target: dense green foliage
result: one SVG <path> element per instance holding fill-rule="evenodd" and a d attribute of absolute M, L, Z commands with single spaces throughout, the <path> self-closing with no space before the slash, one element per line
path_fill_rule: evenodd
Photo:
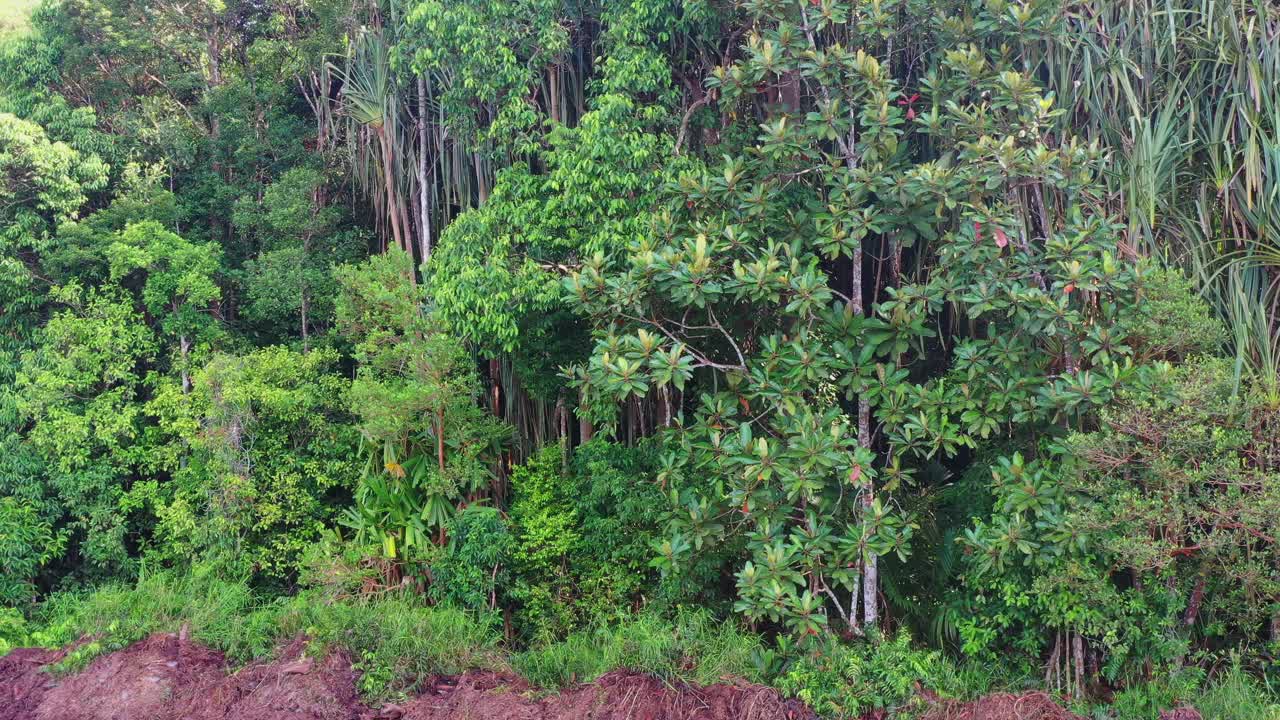
<path fill-rule="evenodd" d="M 620 664 L 691 682 L 731 675 L 771 684 L 833 718 L 913 714 L 926 696 L 1042 687 L 1108 718 L 1147 718 L 1190 698 L 1221 717 L 1272 712 L 1280 646 L 1280 254 L 1275 211 L 1280 167 L 1280 10 L 1262 0 L 940 0 L 453 0 L 102 0 L 45 0 L 0 31 L 0 647 L 99 637 L 70 655 L 67 664 L 188 621 L 198 638 L 245 660 L 295 632 L 349 649 L 375 698 L 410 692 L 429 674 L 505 663 L 547 688 L 590 679 Z"/>

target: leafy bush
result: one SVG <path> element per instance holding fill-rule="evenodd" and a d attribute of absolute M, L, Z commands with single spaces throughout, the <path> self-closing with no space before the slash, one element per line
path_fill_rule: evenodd
<path fill-rule="evenodd" d="M 978 518 L 963 539 L 966 567 L 965 618 L 958 624 L 968 652 L 990 656 L 1012 646 L 1036 657 L 1049 650 L 1050 672 L 1070 678 L 1065 664 L 1082 661 L 1085 647 L 1101 652 L 1103 673 L 1112 680 L 1147 676 L 1150 668 L 1175 668 L 1185 663 L 1190 653 L 1257 644 L 1276 621 L 1280 598 L 1280 486 L 1275 481 L 1275 412 L 1256 394 L 1235 395 L 1231 365 L 1224 359 L 1198 358 L 1180 366 L 1149 368 L 1099 414 L 1099 429 L 1042 444 L 1039 458 L 1005 457 L 991 470 L 997 499 L 990 519 Z"/>
<path fill-rule="evenodd" d="M 24 645 L 29 642 L 28 634 L 29 630 L 26 620 L 17 609 L 0 607 L 0 655 L 4 655 L 14 648 Z"/>
<path fill-rule="evenodd" d="M 885 710 L 891 715 L 908 715 L 923 702 L 918 690 L 925 688 L 944 696 L 955 694 L 960 685 L 955 667 L 937 650 L 919 650 L 913 647 L 910 636 L 904 631 L 891 638 L 850 645 L 831 641 L 802 656 L 779 678 L 777 685 L 782 691 L 800 698 L 823 717 L 838 718 L 859 718 L 878 710 Z"/>
<path fill-rule="evenodd" d="M 651 567 L 652 549 L 661 519 L 662 495 L 652 476 L 652 452 L 647 446 L 629 447 L 596 439 L 579 447 L 566 468 L 560 446 L 549 446 L 513 470 L 511 517 L 516 543 L 513 555 L 513 582 L 508 594 L 515 607 L 520 637 L 529 644 L 545 644 L 564 637 L 570 631 L 600 618 L 628 618 L 646 599 L 662 592 Z"/>
<path fill-rule="evenodd" d="M 522 634 L 532 642 L 547 642 L 563 636 L 574 626 L 575 574 L 584 568 L 570 560 L 581 546 L 580 522 L 573 499 L 576 494 L 571 484 L 561 471 L 562 453 L 558 446 L 549 446 L 514 470 L 511 479 L 512 495 L 511 517 L 516 537 L 514 557 L 517 578 L 510 593 L 519 606 L 517 616 Z"/>
<path fill-rule="evenodd" d="M 1225 326 L 1220 319 L 1214 316 L 1211 306 L 1199 297 L 1193 283 L 1179 269 L 1158 267 L 1146 274 L 1141 282 L 1140 297 L 1128 342 L 1134 345 L 1137 357 L 1144 360 L 1157 359 L 1180 360 L 1199 355 L 1212 355 L 1220 353 L 1227 339 Z"/>
<path fill-rule="evenodd" d="M 31 601 L 36 593 L 32 582 L 39 568 L 62 553 L 66 542 L 66 535 L 54 532 L 51 523 L 41 517 L 31 504 L 19 502 L 11 497 L 2 497 L 0 501 L 0 566 L 5 570 L 0 576 L 0 606 L 13 605 Z"/>
<path fill-rule="evenodd" d="M 431 566 L 432 579 L 428 594 L 434 600 L 487 616 L 498 608 L 499 592 L 504 592 L 507 585 L 513 540 L 508 524 L 496 509 L 479 505 L 471 505 L 455 516 L 447 526 L 448 544 Z"/>
<path fill-rule="evenodd" d="M 349 501 L 360 468 L 354 457 L 358 436 L 342 398 L 350 384 L 333 372 L 339 357 L 333 350 L 319 349 L 304 353 L 277 346 L 240 355 L 216 354 L 194 375 L 190 389 L 173 382 L 162 386 L 148 406 L 173 440 L 153 453 L 153 462 L 173 475 L 171 483 L 141 482 L 131 491 L 131 503 L 152 508 L 158 520 L 151 545 L 153 560 L 182 564 L 194 556 L 217 556 L 234 576 L 248 572 L 285 586 L 297 575 L 303 554 Z"/>
<path fill-rule="evenodd" d="M 418 559 L 414 554 L 431 552 L 431 533 L 440 534 L 463 503 L 481 493 L 490 482 L 492 453 L 508 439 L 511 431 L 475 402 L 480 393 L 480 381 L 467 350 L 430 313 L 420 287 L 413 281 L 413 259 L 404 253 L 394 251 L 359 264 L 341 267 L 336 275 L 342 289 L 335 306 L 339 329 L 352 342 L 359 369 L 347 396 L 365 442 L 367 465 L 356 495 L 356 504 L 343 519 L 361 541 L 376 541 L 387 558 L 399 562 Z"/>
<path fill-rule="evenodd" d="M 581 526 L 581 539 L 571 564 L 579 574 L 578 585 L 582 593 L 582 614 L 587 617 L 606 616 L 624 617 L 632 614 L 642 596 L 646 599 L 683 600 L 672 592 L 671 584 L 661 582 L 653 565 L 654 549 L 664 523 L 665 499 L 657 477 L 655 443 L 649 442 L 630 447 L 595 439 L 576 448 L 571 461 L 571 495 Z M 708 605 L 715 598 L 707 594 L 708 586 L 700 583 L 698 603 Z"/>

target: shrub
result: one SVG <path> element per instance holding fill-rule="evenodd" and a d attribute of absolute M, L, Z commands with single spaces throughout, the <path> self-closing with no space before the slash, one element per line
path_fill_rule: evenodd
<path fill-rule="evenodd" d="M 517 615 L 522 635 L 533 642 L 547 642 L 562 636 L 575 626 L 575 614 L 573 606 L 574 579 L 569 571 L 583 571 L 579 564 L 570 565 L 570 557 L 581 545 L 580 521 L 573 501 L 574 489 L 561 472 L 561 452 L 559 446 L 548 446 L 523 465 L 514 469 L 511 480 L 513 495 L 511 515 L 516 537 L 514 557 L 518 577 L 510 592 L 519 605 Z"/>
<path fill-rule="evenodd" d="M 32 581 L 41 567 L 54 558 L 60 556 L 66 546 L 66 534 L 55 533 L 50 522 L 41 517 L 35 507 L 10 497 L 0 498 L 0 566 L 5 570 L 0 576 L 0 606 L 29 602 L 35 595 L 35 587 Z"/>
<path fill-rule="evenodd" d="M 1143 278 L 1140 301 L 1136 306 L 1129 342 L 1133 344 L 1138 358 L 1179 360 L 1198 355 L 1212 355 L 1220 352 L 1226 340 L 1225 326 L 1215 315 L 1210 305 L 1199 296 L 1192 282 L 1180 270 L 1173 268 L 1156 268 Z"/>
<path fill-rule="evenodd" d="M 433 600 L 487 615 L 497 609 L 499 588 L 506 588 L 513 540 L 507 523 L 496 509 L 472 504 L 453 518 L 447 526 L 449 539 L 446 549 L 432 565 L 432 582 L 428 593 Z"/>
<path fill-rule="evenodd" d="M 514 556 L 515 581 L 510 590 L 522 639 L 530 644 L 545 645 L 598 618 L 629 618 L 658 584 L 650 562 L 665 500 L 652 477 L 652 452 L 647 446 L 629 447 L 594 439 L 577 449 L 566 473 L 560 447 L 550 445 L 512 473 L 512 520 L 516 541 Z"/>
<path fill-rule="evenodd" d="M 910 636 L 904 631 L 891 638 L 851 645 L 832 642 L 819 647 L 798 659 L 776 683 L 781 690 L 802 700 L 824 718 L 858 718 L 877 710 L 886 710 L 890 715 L 909 714 L 922 700 L 917 692 L 921 688 L 927 688 L 942 695 L 954 695 L 960 685 L 956 668 L 939 652 L 913 648 Z"/>
<path fill-rule="evenodd" d="M 28 643 L 28 628 L 25 618 L 18 610 L 11 608 L 0 608 L 0 655 L 4 655 L 14 648 Z"/>

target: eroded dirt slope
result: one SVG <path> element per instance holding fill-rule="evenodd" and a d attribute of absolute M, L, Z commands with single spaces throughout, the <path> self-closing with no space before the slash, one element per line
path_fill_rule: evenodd
<path fill-rule="evenodd" d="M 174 635 L 156 635 L 121 651 L 99 657 L 78 674 L 58 680 L 42 669 L 63 654 L 38 649 L 19 649 L 0 659 L 0 720 L 659 720 L 798 720 L 812 716 L 801 704 L 780 698 L 774 690 L 745 683 L 673 688 L 648 675 L 624 671 L 613 672 L 596 681 L 553 696 L 535 693 L 519 677 L 480 671 L 433 681 L 422 695 L 405 704 L 372 709 L 360 703 L 349 658 L 337 652 L 321 660 L 305 657 L 301 639 L 281 649 L 276 659 L 230 672 L 221 654 Z"/>

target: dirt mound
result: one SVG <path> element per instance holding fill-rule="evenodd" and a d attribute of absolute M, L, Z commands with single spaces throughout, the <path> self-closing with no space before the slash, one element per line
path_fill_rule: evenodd
<path fill-rule="evenodd" d="M 128 718 L 167 718 L 172 699 L 190 688 L 202 685 L 221 675 L 224 661 L 220 653 L 181 640 L 175 635 L 157 635 L 123 650 L 99 657 L 82 672 L 68 678 L 47 692 L 31 717 L 35 720 L 112 720 Z"/>
<path fill-rule="evenodd" d="M 320 661 L 304 655 L 305 641 L 299 638 L 279 652 L 274 662 L 251 665 L 232 675 L 219 674 L 177 696 L 170 705 L 168 718 L 175 720 L 195 719 L 294 720 L 356 720 L 369 714 L 359 701 L 349 657 L 333 652 Z"/>
<path fill-rule="evenodd" d="M 359 703 L 349 659 L 340 654 L 332 654 L 320 661 L 302 656 L 305 644 L 301 639 L 282 649 L 274 662 L 252 665 L 228 676 L 223 655 L 174 635 L 157 635 L 123 650 L 99 657 L 82 672 L 58 682 L 40 667 L 61 657 L 60 653 L 23 649 L 0 659 L 0 697 L 15 699 L 1 704 L 0 720 L 281 720 L 358 720 L 375 714 Z"/>
<path fill-rule="evenodd" d="M 554 696 L 537 697 L 520 678 L 492 673 L 466 673 L 454 682 L 436 683 L 431 690 L 405 707 L 403 720 L 457 720 L 461 718 L 486 718 L 497 720 L 796 720 L 813 717 L 799 702 L 784 700 L 772 689 L 746 684 L 717 684 L 705 687 L 670 686 L 649 675 L 621 670 L 607 674 L 594 683 L 577 687 Z"/>
<path fill-rule="evenodd" d="M 61 659 L 64 653 L 35 648 L 19 648 L 0 658 L 0 720 L 24 720 L 32 716 L 48 691 L 54 687 L 54 679 L 42 670 L 43 666 Z"/>
<path fill-rule="evenodd" d="M 934 706 L 920 720 L 1087 720 L 1061 707 L 1047 693 L 1033 692 L 1020 694 L 993 694 L 970 702 L 946 701 Z"/>

